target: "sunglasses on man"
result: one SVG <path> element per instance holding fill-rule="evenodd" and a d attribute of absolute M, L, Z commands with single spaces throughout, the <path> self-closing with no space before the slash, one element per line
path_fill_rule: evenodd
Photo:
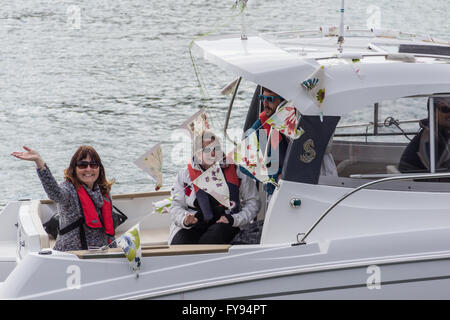
<path fill-rule="evenodd" d="M 437 110 L 442 113 L 450 113 L 450 107 L 448 106 L 437 106 Z"/>
<path fill-rule="evenodd" d="M 271 103 L 275 102 L 274 101 L 274 99 L 279 98 L 281 99 L 283 97 L 279 96 L 268 96 L 261 94 L 259 96 L 259 100 L 263 102 L 266 100 Z"/>
<path fill-rule="evenodd" d="M 93 161 L 90 162 L 86 161 L 78 161 L 76 165 L 79 169 L 85 169 L 89 166 L 92 169 L 97 169 L 99 166 L 97 162 Z"/>

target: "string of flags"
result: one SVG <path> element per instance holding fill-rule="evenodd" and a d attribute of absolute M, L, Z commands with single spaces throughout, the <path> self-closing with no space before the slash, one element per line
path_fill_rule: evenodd
<path fill-rule="evenodd" d="M 256 131 L 254 131 L 237 145 L 226 157 L 227 161 L 235 164 L 245 169 L 257 180 L 264 184 L 269 183 L 277 184 L 273 179 L 269 176 L 268 171 L 262 150 L 261 150 Z M 229 208 L 230 204 L 229 199 L 230 199 L 228 187 L 226 183 L 220 166 L 216 163 L 207 170 L 194 181 L 192 183 L 212 196 L 220 203 Z M 282 107 L 266 121 L 272 128 L 292 139 L 298 139 L 304 132 L 303 128 L 298 128 L 298 119 L 295 108 L 291 101 Z M 160 142 L 138 158 L 134 163 L 156 180 L 156 190 L 162 186 L 162 154 Z M 202 108 L 182 124 L 179 128 L 187 130 L 192 137 L 206 130 L 210 129 L 206 114 L 206 109 Z M 153 203 L 153 213 L 163 214 L 168 212 L 173 200 L 170 196 L 169 198 Z"/>
<path fill-rule="evenodd" d="M 269 177 L 265 159 L 255 130 L 225 156 L 228 161 L 245 169 L 256 179 L 264 184 L 269 183 L 277 184 L 273 178 Z M 188 188 L 193 185 L 209 194 L 226 207 L 231 209 L 230 192 L 219 163 L 214 163 L 189 185 L 184 188 Z M 295 108 L 291 101 L 283 106 L 262 125 L 269 124 L 273 131 L 277 131 L 292 139 L 297 139 L 304 133 L 303 129 L 298 128 L 298 119 Z M 138 277 L 142 264 L 142 254 L 140 238 L 140 227 L 139 222 L 114 241 L 123 249 L 132 270 Z M 163 159 L 161 146 L 159 142 L 133 162 L 156 181 L 155 191 L 163 187 L 163 176 L 162 171 Z M 210 128 L 204 107 L 182 124 L 179 128 L 187 130 L 192 138 Z M 168 213 L 174 199 L 177 195 L 153 203 L 152 214 L 163 214 Z"/>
<path fill-rule="evenodd" d="M 153 147 L 137 159 L 134 163 L 135 164 L 144 171 L 148 173 L 152 177 L 156 180 L 156 184 L 155 189 L 156 191 L 160 189 L 163 185 L 162 168 L 163 161 L 162 156 L 161 144 L 159 143 Z"/>
<path fill-rule="evenodd" d="M 128 261 L 131 268 L 138 278 L 142 265 L 142 253 L 140 235 L 140 223 L 137 223 L 123 234 L 112 242 L 98 249 L 89 251 L 102 251 L 110 248 L 113 243 L 117 243 L 117 244 L 123 251 Z"/>
<path fill-rule="evenodd" d="M 303 128 L 298 128 L 298 119 L 296 109 L 291 100 L 288 103 L 281 107 L 280 107 L 278 111 L 269 118 L 266 122 L 268 124 L 274 129 L 283 134 L 294 140 L 299 138 L 304 132 Z"/>
<path fill-rule="evenodd" d="M 223 173 L 219 164 L 215 163 L 206 170 L 198 177 L 192 182 L 194 185 L 206 192 L 215 198 L 219 203 L 223 205 L 229 209 L 231 209 L 230 199 L 230 195 L 227 183 Z"/>
<path fill-rule="evenodd" d="M 246 170 L 256 179 L 264 184 L 274 182 L 269 176 L 267 167 L 260 146 L 257 135 L 257 131 L 254 131 L 237 145 L 231 153 L 227 158 L 232 159 L 233 163 L 240 166 Z"/>
<path fill-rule="evenodd" d="M 210 129 L 210 126 L 207 119 L 206 110 L 207 109 L 203 108 L 200 110 L 184 122 L 179 128 L 179 129 L 183 129 L 187 130 L 190 134 L 192 138 L 200 134 L 204 131 Z"/>
<path fill-rule="evenodd" d="M 161 214 L 168 213 L 168 209 L 169 209 L 173 201 L 173 199 L 172 197 L 168 197 L 170 198 L 165 199 L 155 202 L 153 202 L 153 212 L 156 213 Z M 177 196 L 176 194 L 175 196 Z"/>
<path fill-rule="evenodd" d="M 326 96 L 325 84 L 326 80 L 325 71 L 325 66 L 320 66 L 308 77 L 301 83 L 302 87 L 307 91 L 311 98 L 313 100 L 320 111 L 320 119 L 323 123 L 323 113 L 322 106 Z"/>

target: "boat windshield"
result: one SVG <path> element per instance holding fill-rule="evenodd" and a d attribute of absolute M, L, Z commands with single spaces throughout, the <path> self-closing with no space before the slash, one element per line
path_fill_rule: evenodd
<path fill-rule="evenodd" d="M 328 151 L 329 156 L 337 167 L 334 174 L 321 172 L 320 183 L 332 185 L 351 186 L 364 183 L 368 179 L 376 179 L 405 174 L 450 172 L 450 98 L 421 96 L 380 102 L 357 110 L 341 118 L 335 132 L 333 141 L 329 145 L 324 157 L 324 162 Z M 400 189 L 407 188 L 422 189 L 434 183 L 434 189 L 449 188 L 439 182 L 450 182 L 448 178 L 438 180 L 404 181 L 389 184 L 391 186 L 380 186 L 376 188 Z"/>

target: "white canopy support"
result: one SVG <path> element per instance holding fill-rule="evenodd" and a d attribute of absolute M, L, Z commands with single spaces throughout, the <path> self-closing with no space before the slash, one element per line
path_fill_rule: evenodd
<path fill-rule="evenodd" d="M 286 99 L 292 101 L 301 114 L 308 115 L 318 115 L 320 111 L 301 84 L 315 70 L 322 64 L 326 65 L 326 97 L 321 107 L 324 115 L 331 115 L 340 116 L 366 105 L 371 105 L 376 102 L 421 94 L 432 94 L 438 92 L 448 92 L 450 88 L 450 64 L 440 63 L 406 63 L 402 61 L 386 61 L 384 56 L 367 58 L 363 53 L 359 67 L 364 79 L 359 78 L 350 65 L 336 58 L 336 53 L 330 53 L 329 58 L 307 58 L 285 51 L 272 43 L 256 36 L 251 36 L 242 41 L 239 35 L 227 37 L 209 37 L 195 42 L 195 48 L 202 54 L 205 59 L 236 76 L 241 76 L 245 79 L 269 88 Z M 349 51 L 347 54 L 358 55 Z M 330 64 L 331 59 L 336 62 Z"/>

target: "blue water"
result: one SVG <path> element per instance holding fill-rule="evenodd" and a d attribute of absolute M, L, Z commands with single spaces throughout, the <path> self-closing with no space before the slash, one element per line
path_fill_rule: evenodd
<path fill-rule="evenodd" d="M 182 156 L 188 148 L 174 131 L 185 119 L 197 111 L 202 104 L 202 95 L 198 87 L 188 49 L 189 42 L 199 35 L 224 25 L 220 33 L 240 33 L 240 20 L 231 21 L 233 1 L 202 1 L 102 0 L 66 1 L 23 0 L 5 2 L 0 13 L 0 88 L 0 165 L 0 208 L 10 200 L 47 198 L 34 171 L 34 164 L 13 158 L 10 153 L 26 145 L 38 150 L 59 182 L 72 155 L 79 145 L 86 144 L 94 146 L 100 154 L 107 170 L 107 178 L 116 180 L 112 194 L 153 191 L 154 181 L 133 164 L 134 160 L 157 142 L 163 142 L 164 164 L 164 187 L 169 188 L 178 170 L 183 166 Z M 382 1 L 347 1 L 346 25 L 365 28 L 378 11 L 380 27 L 427 34 L 450 40 L 450 26 L 448 16 L 450 4 L 447 0 Z M 247 11 L 248 33 L 279 31 L 316 28 L 322 25 L 339 25 L 339 1 L 249 0 Z M 200 59 L 197 60 L 210 100 L 205 101 L 216 129 L 223 126 L 229 98 L 220 95 L 220 89 L 234 78 Z M 242 127 L 252 84 L 245 84 L 239 93 L 232 116 L 230 127 L 238 129 Z"/>

